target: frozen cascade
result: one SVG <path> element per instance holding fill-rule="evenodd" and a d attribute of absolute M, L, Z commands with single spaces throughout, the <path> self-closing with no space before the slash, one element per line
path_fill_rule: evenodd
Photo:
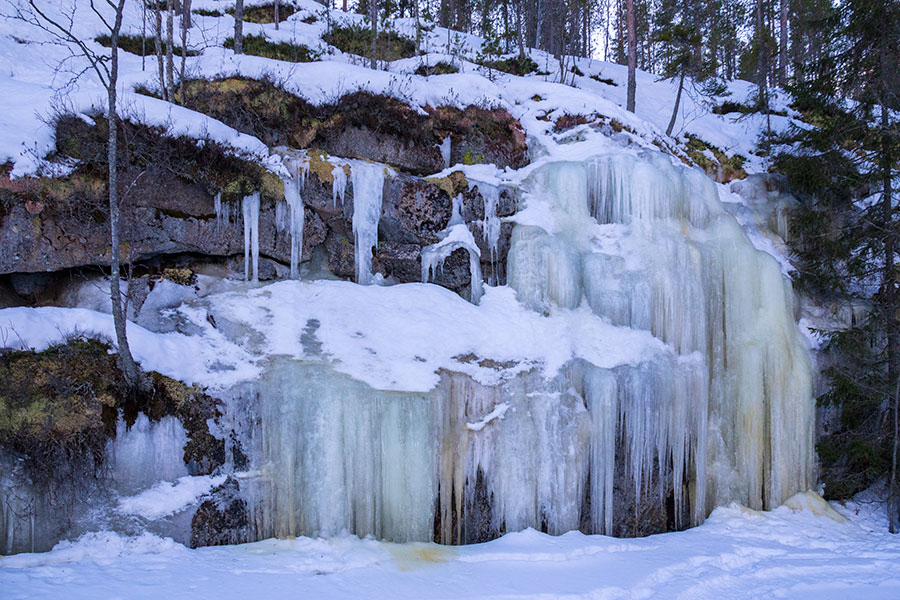
<path fill-rule="evenodd" d="M 535 174 L 535 196 L 550 203 L 555 222 L 554 233 L 532 226 L 518 226 L 513 234 L 509 260 L 509 282 L 524 303 L 542 311 L 575 307 L 585 296 L 593 311 L 617 324 L 650 331 L 699 368 L 688 370 L 679 365 L 679 377 L 696 371 L 702 377 L 686 376 L 683 382 L 652 373 L 631 375 L 632 401 L 618 395 L 619 435 L 624 436 L 628 463 L 635 478 L 635 494 L 640 494 L 640 481 L 649 482 L 654 458 L 660 464 L 673 463 L 673 478 L 693 473 L 690 514 L 697 523 L 713 506 L 735 500 L 754 508 L 774 507 L 795 492 L 809 488 L 815 481 L 812 427 L 814 423 L 810 367 L 792 316 L 792 292 L 775 259 L 754 249 L 736 222 L 719 205 L 714 185 L 698 171 L 677 168 L 662 154 L 649 153 L 639 156 L 620 154 L 597 158 L 587 163 L 555 163 Z M 653 399 L 658 414 L 669 411 L 671 421 L 651 438 L 659 446 L 648 453 L 643 413 L 628 408 L 634 398 Z M 611 387 L 610 381 L 592 384 L 597 388 Z"/>
<path fill-rule="evenodd" d="M 144 413 L 139 413 L 134 423 L 128 429 L 123 419 L 119 419 L 115 438 L 108 443 L 107 452 L 116 489 L 121 495 L 130 495 L 147 488 L 161 480 L 172 481 L 188 474 L 184 461 L 184 447 L 187 442 L 187 435 L 179 420 L 173 416 L 164 417 L 153 424 Z"/>
<path fill-rule="evenodd" d="M 378 235 L 378 226 L 380 221 L 385 173 L 385 166 L 355 160 L 351 168 L 351 181 L 353 188 L 353 204 L 352 228 L 354 234 L 356 283 L 363 285 L 372 284 L 372 248 L 377 247 Z"/>
<path fill-rule="evenodd" d="M 281 220 L 276 213 L 276 221 L 283 230 L 284 228 L 284 221 L 288 219 L 288 227 L 291 239 L 291 252 L 290 275 L 291 279 L 299 279 L 299 265 L 302 258 L 303 236 L 305 220 L 304 205 L 302 200 L 301 193 L 304 187 L 309 167 L 308 159 L 305 155 L 298 157 L 290 157 L 285 160 L 285 165 L 290 175 L 284 179 L 284 190 L 285 202 L 289 210 L 289 215 L 281 214 Z M 279 203 L 275 211 L 283 206 Z"/>
<path fill-rule="evenodd" d="M 756 508 L 770 508 L 815 483 L 811 370 L 791 314 L 792 293 L 774 258 L 754 249 L 735 220 L 720 207 L 713 184 L 699 172 L 677 167 L 661 154 L 602 156 L 583 163 L 557 162 L 538 168 L 525 183 L 529 203 L 546 203 L 552 219 L 545 227 L 517 224 L 508 258 L 509 283 L 522 303 L 540 312 L 577 311 L 592 319 L 597 315 L 621 326 L 648 330 L 667 344 L 670 351 L 647 356 L 642 363 L 602 369 L 576 356 L 551 379 L 536 370 L 504 375 L 500 383 L 484 384 L 463 373 L 441 371 L 440 383 L 426 394 L 377 390 L 335 371 L 317 351 L 313 332 L 303 360 L 275 359 L 252 389 L 236 393 L 228 410 L 262 426 L 241 426 L 242 443 L 263 475 L 246 486 L 255 536 L 332 535 L 345 531 L 397 541 L 475 542 L 531 526 L 553 534 L 574 530 L 638 536 L 645 521 L 682 526 L 700 523 L 714 506 L 734 501 Z M 477 259 L 477 248 L 465 224 L 453 224 L 441 241 L 423 252 L 423 281 L 456 248 L 465 247 Z M 382 184 L 383 171 L 367 172 L 354 165 L 355 215 Z"/>
<path fill-rule="evenodd" d="M 257 282 L 259 277 L 258 267 L 259 263 L 259 220 L 260 198 L 259 191 L 242 198 L 242 209 L 244 228 L 244 246 L 245 280 Z"/>
<path fill-rule="evenodd" d="M 480 250 L 467 226 L 463 223 L 451 225 L 446 231 L 442 232 L 443 238 L 438 242 L 422 249 L 421 257 L 422 269 L 422 282 L 426 283 L 434 277 L 445 261 L 456 249 L 464 248 L 469 256 L 471 285 L 470 298 L 471 303 L 477 304 L 483 294 L 483 284 L 480 260 Z"/>
<path fill-rule="evenodd" d="M 221 191 L 218 191 L 214 199 L 214 208 L 216 216 L 216 231 L 219 232 L 227 229 L 230 222 L 230 205 L 227 203 L 223 203 L 222 198 Z"/>

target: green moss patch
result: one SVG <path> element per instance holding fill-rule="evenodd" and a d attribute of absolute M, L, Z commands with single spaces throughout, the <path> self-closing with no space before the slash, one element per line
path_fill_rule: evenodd
<path fill-rule="evenodd" d="M 275 5 L 272 3 L 263 5 L 244 7 L 242 21 L 249 22 L 260 24 L 270 24 L 275 23 Z M 293 6 L 285 3 L 279 3 L 278 21 L 283 22 L 298 10 Z M 229 8 L 226 12 L 233 16 L 234 14 L 234 8 Z"/>
<path fill-rule="evenodd" d="M 539 66 L 532 58 L 525 56 L 515 56 L 517 57 L 482 62 L 481 65 L 488 68 L 497 70 L 517 76 L 523 76 L 532 73 L 538 72 Z"/>
<path fill-rule="evenodd" d="M 691 160 L 703 169 L 710 177 L 722 183 L 727 183 L 735 179 L 743 179 L 748 175 L 743 167 L 746 159 L 740 155 L 728 156 L 718 148 L 694 136 L 688 136 L 686 144 L 686 151 Z M 705 152 L 708 151 L 714 155 L 711 159 Z"/>
<path fill-rule="evenodd" d="M 243 38 L 242 45 L 243 53 L 282 61 L 304 63 L 313 62 L 319 59 L 320 54 L 303 45 L 284 42 L 271 42 L 261 35 L 248 35 Z M 224 41 L 224 48 L 233 49 L 234 40 L 231 36 Z"/>
<path fill-rule="evenodd" d="M 185 448 L 185 461 L 197 473 L 208 473 L 224 462 L 224 443 L 210 434 L 206 420 L 219 416 L 217 402 L 197 389 L 156 373 L 149 373 L 151 384 L 146 392 L 127 387 L 109 343 L 93 339 L 75 338 L 40 352 L 28 351 L 7 351 L 0 354 L 0 445 L 24 456 L 32 479 L 39 484 L 50 483 L 56 468 L 75 458 L 92 457 L 95 465 L 102 467 L 106 442 L 115 435 L 118 416 L 121 410 L 130 426 L 140 411 L 154 420 L 170 415 L 178 417 L 187 430 L 189 441 Z"/>
<path fill-rule="evenodd" d="M 118 41 L 118 47 L 127 52 L 141 56 L 149 56 L 156 54 L 154 38 L 150 37 L 144 37 L 137 35 L 120 35 Z M 111 39 L 109 35 L 101 35 L 94 39 L 104 47 L 111 47 Z M 173 53 L 179 57 L 182 53 L 182 47 L 174 47 Z M 197 56 L 200 52 L 188 49 L 187 56 Z"/>
<path fill-rule="evenodd" d="M 352 24 L 350 25 L 334 27 L 322 37 L 325 42 L 338 48 L 343 52 L 365 57 L 371 57 L 373 34 L 371 28 L 360 25 Z M 415 41 L 390 30 L 378 31 L 376 45 L 376 56 L 377 60 L 390 61 L 416 56 L 416 48 Z"/>
<path fill-rule="evenodd" d="M 449 74 L 458 73 L 459 71 L 458 67 L 450 63 L 444 61 L 440 61 L 433 65 L 422 64 L 416 69 L 414 73 L 421 76 L 427 76 Z"/>

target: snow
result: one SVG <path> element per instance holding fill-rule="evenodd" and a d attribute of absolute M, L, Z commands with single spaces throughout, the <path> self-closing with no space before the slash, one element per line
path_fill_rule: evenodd
<path fill-rule="evenodd" d="M 6 600 L 67 597 L 72 600 L 103 598 L 190 598 L 200 594 L 225 600 L 259 597 L 260 592 L 273 599 L 304 597 L 327 598 L 424 598 L 545 600 L 551 598 L 691 598 L 702 599 L 781 598 L 820 600 L 853 598 L 888 599 L 900 597 L 900 541 L 882 530 L 871 532 L 852 518 L 842 524 L 807 508 L 782 507 L 766 514 L 734 505 L 716 509 L 704 525 L 690 530 L 634 539 L 622 539 L 571 532 L 555 538 L 529 529 L 483 544 L 455 548 L 426 543 L 396 544 L 343 535 L 330 539 L 299 538 L 190 550 L 174 542 L 147 534 L 132 538 L 104 532 L 86 534 L 75 542 L 62 542 L 51 552 L 0 557 L 0 587 Z M 799 505 L 825 504 L 820 500 L 798 498 Z"/>
<path fill-rule="evenodd" d="M 138 515 L 151 520 L 169 516 L 184 509 L 193 504 L 203 495 L 207 493 L 214 487 L 223 484 L 227 476 L 210 476 L 185 476 L 178 478 L 175 482 L 162 481 L 152 487 L 133 496 L 120 498 L 117 509 L 124 514 Z"/>

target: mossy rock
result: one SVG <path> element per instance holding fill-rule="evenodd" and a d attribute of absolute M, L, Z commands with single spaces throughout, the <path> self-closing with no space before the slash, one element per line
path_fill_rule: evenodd
<path fill-rule="evenodd" d="M 74 458 L 90 456 L 97 467 L 102 466 L 107 441 L 116 434 L 116 423 L 121 410 L 129 427 L 141 411 L 154 420 L 170 415 L 177 416 L 186 429 L 189 440 L 185 447 L 185 462 L 196 475 L 209 473 L 224 462 L 224 441 L 216 439 L 209 431 L 208 420 L 219 417 L 218 403 L 201 390 L 156 373 L 146 374 L 151 384 L 144 389 L 128 386 L 117 364 L 117 358 L 108 342 L 78 337 L 41 351 L 8 351 L 0 353 L 0 445 L 26 457 L 26 465 L 33 480 L 39 484 L 50 483 L 56 468 L 61 468 Z"/>

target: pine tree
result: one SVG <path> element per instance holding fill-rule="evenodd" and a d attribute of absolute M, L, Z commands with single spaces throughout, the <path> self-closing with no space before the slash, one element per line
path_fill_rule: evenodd
<path fill-rule="evenodd" d="M 837 406 L 841 412 L 840 428 L 820 441 L 820 455 L 826 468 L 826 493 L 846 496 L 887 476 L 892 532 L 900 528 L 900 484 L 898 480 L 898 393 L 900 389 L 900 334 L 897 259 L 900 225 L 895 205 L 894 181 L 900 173 L 900 119 L 895 111 L 900 107 L 900 3 L 896 0 L 847 0 L 836 5 L 832 17 L 818 22 L 818 60 L 810 65 L 796 64 L 795 107 L 803 111 L 814 128 L 794 131 L 801 154 L 782 154 L 775 162 L 806 201 L 801 214 L 807 230 L 796 245 L 801 266 L 800 285 L 864 308 L 848 327 L 832 334 L 827 348 L 832 362 L 826 372 L 831 386 L 819 401 Z"/>

